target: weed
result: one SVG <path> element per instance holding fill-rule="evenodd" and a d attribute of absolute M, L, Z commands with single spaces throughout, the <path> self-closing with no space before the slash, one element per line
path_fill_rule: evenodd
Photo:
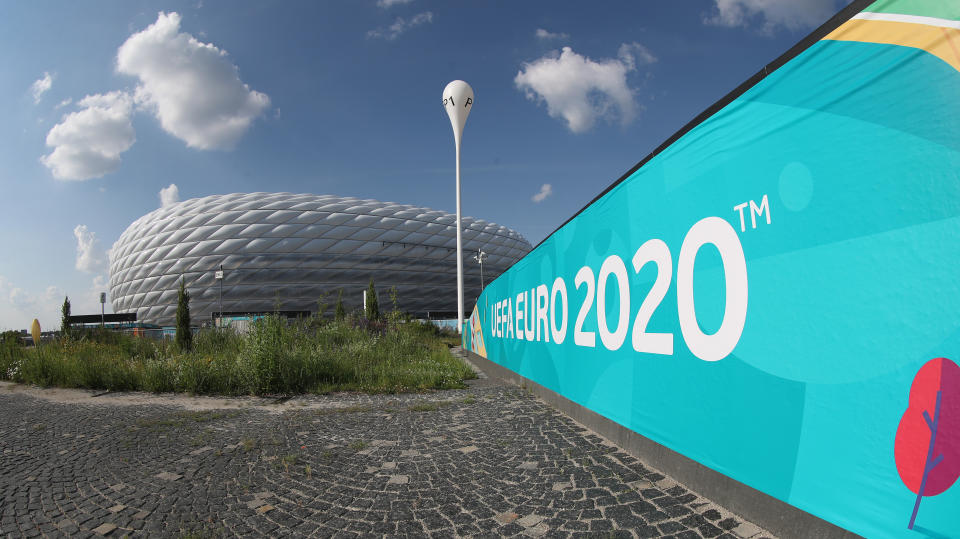
<path fill-rule="evenodd" d="M 312 477 L 312 469 L 310 465 L 306 465 L 305 468 L 305 474 L 308 479 Z"/>
<path fill-rule="evenodd" d="M 350 448 L 356 451 L 358 451 L 362 450 L 368 446 L 368 443 L 362 440 L 356 440 L 349 445 Z"/>
<path fill-rule="evenodd" d="M 440 409 L 441 403 L 433 402 L 419 402 L 409 406 L 408 411 L 421 412 L 436 411 Z"/>
<path fill-rule="evenodd" d="M 205 445 L 208 441 L 212 439 L 212 431 L 206 428 L 203 432 L 193 437 L 190 442 L 190 445 L 194 447 L 199 447 Z"/>
<path fill-rule="evenodd" d="M 353 406 L 330 408 L 324 408 L 315 410 L 315 415 L 325 415 L 346 413 L 369 412 L 375 410 L 374 406 L 364 405 L 353 405 Z"/>
<path fill-rule="evenodd" d="M 229 329 L 207 329 L 197 332 L 190 351 L 178 349 L 173 343 L 102 331 L 80 332 L 73 338 L 48 343 L 42 355 L 29 353 L 16 336 L 0 338 L 0 379 L 39 385 L 113 390 L 176 391 L 200 394 L 285 394 L 350 390 L 384 393 L 430 389 L 462 388 L 464 379 L 475 378 L 475 373 L 461 361 L 450 354 L 446 340 L 450 337 L 431 325 L 395 317 L 386 322 L 373 324 L 348 317 L 331 321 L 314 319 L 289 322 L 280 316 L 268 316 L 253 323 L 248 334 L 240 335 Z"/>
<path fill-rule="evenodd" d="M 468 395 L 467 397 L 463 398 L 460 402 L 464 404 L 473 404 L 477 402 L 475 397 L 472 395 Z"/>
<path fill-rule="evenodd" d="M 253 450 L 257 447 L 257 440 L 252 438 L 246 438 L 242 440 L 242 446 L 245 452 L 249 452 Z"/>
<path fill-rule="evenodd" d="M 281 443 L 278 439 L 274 437 L 270 437 L 270 438 L 263 442 L 263 445 L 275 446 L 279 446 L 282 444 Z"/>
<path fill-rule="evenodd" d="M 286 473 L 289 473 L 289 468 L 297 463 L 298 459 L 297 455 L 291 454 L 283 457 L 280 462 L 284 468 Z"/>
<path fill-rule="evenodd" d="M 187 530 L 181 527 L 179 539 L 206 539 L 225 536 L 224 532 L 210 528 L 206 528 L 197 530 Z"/>

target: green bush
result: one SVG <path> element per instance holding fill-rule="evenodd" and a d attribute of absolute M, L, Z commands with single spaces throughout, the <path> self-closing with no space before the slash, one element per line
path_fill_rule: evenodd
<path fill-rule="evenodd" d="M 185 352 L 190 351 L 192 346 L 192 336 L 191 321 L 189 307 L 190 294 L 185 287 L 185 282 L 182 276 L 178 292 L 178 300 L 176 314 L 176 328 L 175 339 L 178 349 Z"/>
<path fill-rule="evenodd" d="M 71 338 L 71 325 L 69 320 L 71 315 L 71 304 L 67 295 L 62 305 L 61 310 L 62 317 L 61 320 L 61 336 L 64 338 Z"/>
<path fill-rule="evenodd" d="M 365 316 L 368 321 L 375 321 L 380 320 L 381 317 L 379 309 L 379 304 L 373 278 L 371 277 L 366 295 L 365 306 Z"/>
<path fill-rule="evenodd" d="M 345 390 L 388 392 L 463 387 L 463 381 L 474 376 L 469 368 L 449 353 L 443 332 L 432 325 L 419 322 L 369 322 L 363 318 L 348 316 L 341 320 L 326 321 L 316 318 L 292 321 L 271 314 L 252 323 L 248 334 L 240 335 L 230 328 L 210 328 L 197 332 L 191 351 L 185 351 L 172 342 L 135 337 L 98 328 L 75 333 L 76 339 L 62 339 L 32 350 L 23 347 L 16 334 L 0 336 L 0 378 L 45 386 L 79 387 L 116 390 L 175 391 L 199 394 L 283 394 Z"/>

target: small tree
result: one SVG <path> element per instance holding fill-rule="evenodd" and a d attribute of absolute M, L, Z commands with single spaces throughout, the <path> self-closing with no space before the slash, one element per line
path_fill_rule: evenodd
<path fill-rule="evenodd" d="M 373 278 L 371 277 L 368 287 L 367 293 L 365 313 L 366 318 L 371 321 L 378 320 L 380 319 L 380 315 L 377 297 Z"/>
<path fill-rule="evenodd" d="M 71 335 L 71 326 L 70 322 L 71 310 L 71 306 L 68 295 L 66 296 L 61 309 L 62 316 L 61 325 L 61 336 L 68 339 Z"/>
<path fill-rule="evenodd" d="M 346 314 L 342 299 L 343 295 L 342 289 L 338 289 L 338 296 L 335 308 L 335 319 L 339 321 L 345 319 Z"/>
<path fill-rule="evenodd" d="M 392 286 L 389 291 L 390 298 L 392 306 L 392 309 L 388 315 L 388 319 L 395 324 L 401 320 L 403 316 L 399 308 L 399 304 L 398 291 L 396 286 Z"/>
<path fill-rule="evenodd" d="M 320 295 L 317 300 L 317 305 L 316 318 L 323 318 L 326 311 L 327 305 L 327 293 L 323 291 Z"/>
<path fill-rule="evenodd" d="M 178 348 L 182 351 L 189 351 L 192 347 L 192 334 L 190 324 L 189 302 L 190 298 L 189 294 L 185 287 L 185 283 L 182 276 L 179 289 L 176 316 L 176 328 L 175 341 Z"/>

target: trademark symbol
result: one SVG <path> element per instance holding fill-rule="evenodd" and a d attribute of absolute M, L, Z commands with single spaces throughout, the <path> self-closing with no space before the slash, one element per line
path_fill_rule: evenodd
<path fill-rule="evenodd" d="M 770 208 L 767 195 L 763 194 L 759 205 L 752 199 L 746 202 L 734 206 L 733 210 L 739 213 L 741 232 L 746 232 L 745 210 L 749 205 L 749 212 L 752 229 L 757 229 L 757 217 L 761 217 L 765 216 L 766 224 L 771 224 Z"/>

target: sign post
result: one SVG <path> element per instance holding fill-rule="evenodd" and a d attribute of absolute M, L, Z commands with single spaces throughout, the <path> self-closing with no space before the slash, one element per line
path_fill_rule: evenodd
<path fill-rule="evenodd" d="M 106 300 L 106 295 L 105 291 L 100 293 L 101 313 L 101 328 L 105 327 L 104 326 L 104 307 Z"/>
<path fill-rule="evenodd" d="M 222 317 L 223 313 L 222 308 L 222 292 L 223 280 L 224 274 L 222 265 L 220 265 L 220 269 L 215 272 L 215 278 L 219 283 L 218 308 L 218 312 L 217 327 L 222 327 Z"/>
<path fill-rule="evenodd" d="M 456 152 L 456 198 L 457 282 L 458 296 L 457 300 L 458 312 L 457 330 L 460 334 L 463 330 L 462 325 L 464 317 L 463 292 L 463 268 L 461 230 L 460 162 L 461 139 L 465 123 L 472 107 L 474 95 L 472 88 L 465 82 L 461 80 L 455 80 L 447 84 L 443 92 L 443 105 L 449 117 L 454 133 Z"/>

